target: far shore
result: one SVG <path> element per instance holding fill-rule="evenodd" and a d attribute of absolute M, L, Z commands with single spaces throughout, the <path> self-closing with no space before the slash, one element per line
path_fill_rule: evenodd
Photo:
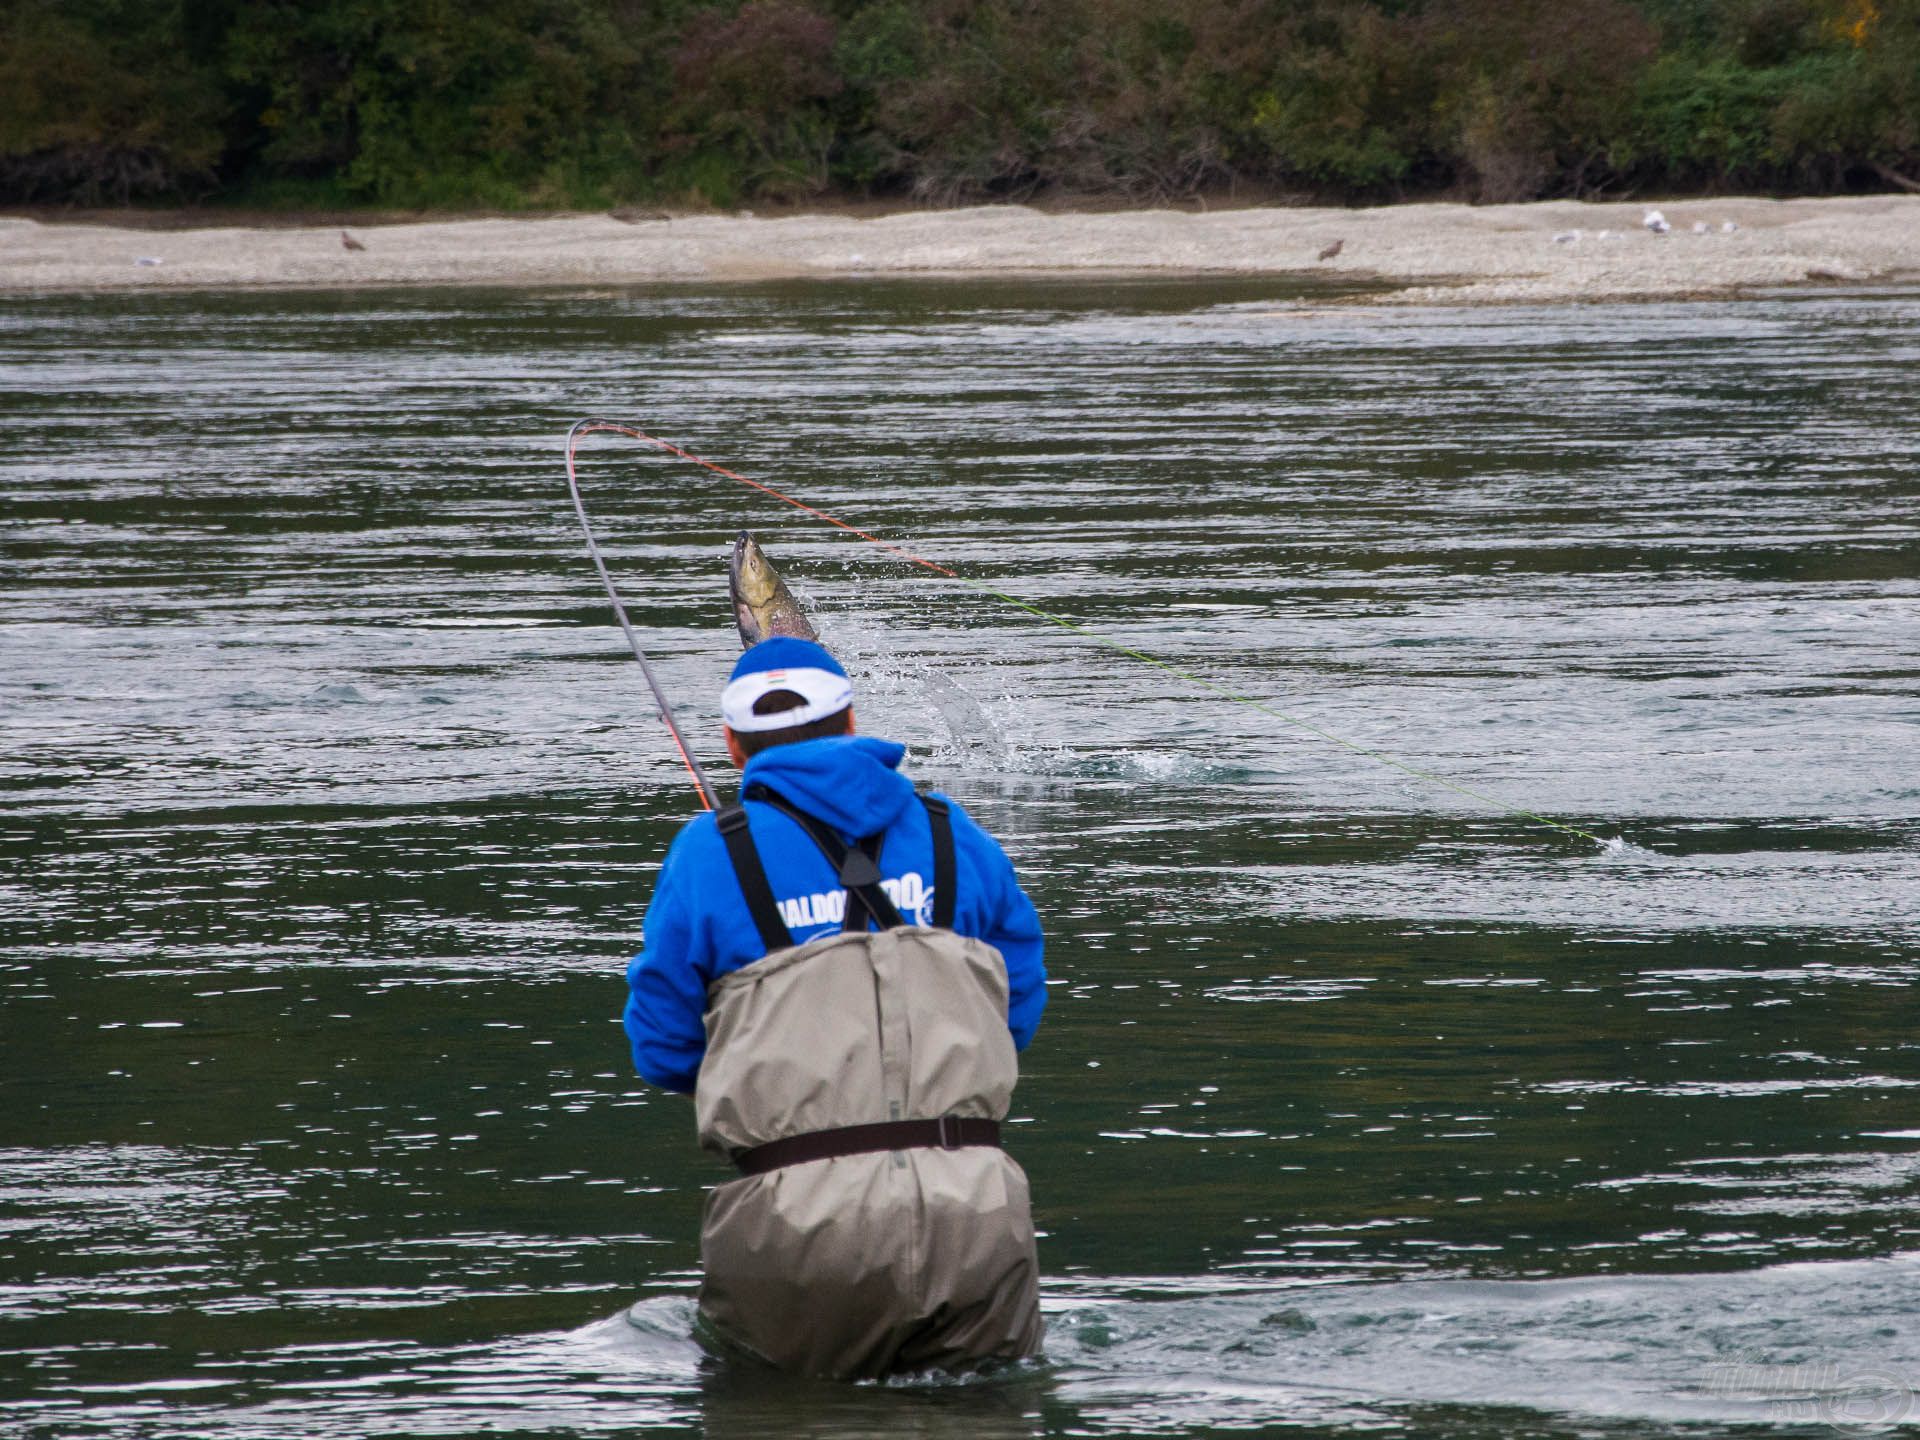
<path fill-rule="evenodd" d="M 1665 233 L 1646 227 L 1649 205 L 1563 201 L 1510 205 L 1413 204 L 1357 209 L 1276 206 L 1197 212 L 1171 209 L 1062 213 L 1009 205 L 952 210 L 766 216 L 625 211 L 526 218 L 449 219 L 385 224 L 212 226 L 81 223 L 0 216 L 0 294 L 409 286 L 633 285 L 902 276 L 1295 276 L 1328 281 L 1342 304 L 1506 304 L 1702 298 L 1806 284 L 1920 283 L 1920 194 L 1792 200 L 1704 199 L 1661 203 Z"/>

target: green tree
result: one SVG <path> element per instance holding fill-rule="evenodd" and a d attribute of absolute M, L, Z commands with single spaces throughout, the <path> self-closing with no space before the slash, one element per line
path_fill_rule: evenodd
<path fill-rule="evenodd" d="M 188 48 L 181 0 L 13 0 L 0 11 L 0 200 L 123 203 L 136 197 L 194 195 L 211 188 L 223 145 L 219 122 L 222 105 L 217 77 L 210 67 L 196 65 Z"/>
<path fill-rule="evenodd" d="M 576 0 L 240 0 L 228 41 L 227 70 L 256 139 L 244 160 L 251 172 L 271 178 L 328 182 L 351 198 L 396 204 L 552 203 L 590 186 L 630 188 L 643 164 L 645 124 L 663 89 L 632 33 L 607 6 Z"/>

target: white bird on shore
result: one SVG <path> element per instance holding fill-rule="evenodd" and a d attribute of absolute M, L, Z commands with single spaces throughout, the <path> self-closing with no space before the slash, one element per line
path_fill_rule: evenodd
<path fill-rule="evenodd" d="M 1649 210 L 1644 217 L 1642 224 L 1647 230 L 1656 235 L 1668 233 L 1671 228 L 1670 224 L 1659 210 Z"/>
<path fill-rule="evenodd" d="M 1727 220 L 1722 223 L 1721 230 L 1723 234 L 1732 234 L 1737 232 L 1740 228 L 1737 222 L 1731 220 Z"/>
<path fill-rule="evenodd" d="M 1691 228 L 1693 233 L 1698 234 L 1707 234 L 1710 228 L 1707 222 L 1701 221 L 1695 221 Z"/>
<path fill-rule="evenodd" d="M 1556 233 L 1552 238 L 1554 244 L 1571 244 L 1577 242 L 1581 237 L 1581 232 L 1577 229 Z"/>

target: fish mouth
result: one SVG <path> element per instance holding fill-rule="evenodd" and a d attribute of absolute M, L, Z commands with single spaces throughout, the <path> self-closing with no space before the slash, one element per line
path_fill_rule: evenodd
<path fill-rule="evenodd" d="M 728 568 L 729 601 L 745 648 L 761 638 L 753 606 L 744 598 L 742 583 L 743 570 L 752 563 L 752 556 L 758 548 L 750 532 L 742 528 L 737 534 L 731 550 Z"/>

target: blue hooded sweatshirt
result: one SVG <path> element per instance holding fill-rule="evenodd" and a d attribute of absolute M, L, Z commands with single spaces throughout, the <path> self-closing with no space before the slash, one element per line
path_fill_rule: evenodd
<path fill-rule="evenodd" d="M 705 1052 L 706 990 L 717 978 L 763 957 L 766 951 L 740 889 L 712 813 L 690 820 L 669 848 L 643 923 L 643 949 L 628 967 L 629 996 L 623 1019 L 638 1073 L 653 1084 L 691 1093 Z M 879 863 L 884 885 L 909 923 L 929 923 L 932 893 L 932 846 L 929 822 L 910 781 L 897 771 L 905 747 L 870 736 L 836 736 L 774 746 L 750 758 L 741 785 L 764 784 L 797 808 L 824 821 L 849 842 L 885 831 Z M 1042 935 L 1037 915 L 999 845 L 951 801 L 957 888 L 954 930 L 996 946 L 1006 961 L 1010 994 L 1008 1024 L 1017 1048 L 1025 1049 L 1037 1028 L 1045 1001 Z M 795 944 L 840 931 L 844 892 L 829 861 L 793 821 L 764 802 L 747 801 L 751 833 Z"/>

